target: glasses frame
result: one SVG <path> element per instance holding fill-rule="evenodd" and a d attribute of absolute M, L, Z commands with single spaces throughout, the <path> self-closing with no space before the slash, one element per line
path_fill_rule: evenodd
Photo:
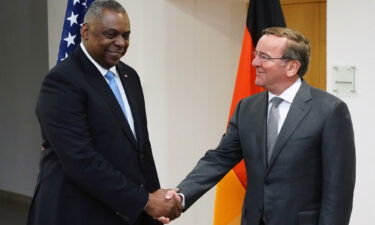
<path fill-rule="evenodd" d="M 294 60 L 293 58 L 287 57 L 270 57 L 265 54 L 261 52 L 259 52 L 255 50 L 253 51 L 252 52 L 252 57 L 255 59 L 257 56 L 258 58 L 262 63 L 267 62 L 273 60 L 278 60 L 276 59 L 285 60 Z"/>

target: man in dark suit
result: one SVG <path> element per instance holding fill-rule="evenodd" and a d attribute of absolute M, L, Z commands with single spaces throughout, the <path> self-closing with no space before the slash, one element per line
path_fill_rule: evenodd
<path fill-rule="evenodd" d="M 287 28 L 267 28 L 258 42 L 252 63 L 256 68 L 256 85 L 264 87 L 267 91 L 251 96 L 240 101 L 233 116 L 230 121 L 226 132 L 217 148 L 209 151 L 200 160 L 196 166 L 178 186 L 181 194 L 179 195 L 170 191 L 166 197 L 174 196 L 178 199 L 180 195 L 184 196 L 185 210 L 213 186 L 235 165 L 243 158 L 245 162 L 247 175 L 247 187 L 243 207 L 241 225 L 348 225 L 351 214 L 355 176 L 355 150 L 353 130 L 349 111 L 345 103 L 332 95 L 308 85 L 302 78 L 308 67 L 310 48 L 308 40 L 297 32 Z M 160 220 L 166 223 L 165 217 Z"/>
<path fill-rule="evenodd" d="M 36 109 L 41 128 L 43 140 L 38 180 L 28 218 L 28 225 L 134 225 L 147 225 L 160 224 L 154 218 L 164 215 L 174 218 L 180 214 L 177 201 L 169 201 L 164 198 L 166 190 L 161 191 L 148 135 L 144 98 L 139 78 L 135 70 L 119 60 L 125 54 L 129 44 L 130 26 L 127 14 L 121 4 L 111 0 L 104 1 L 100 0 L 93 3 L 88 10 L 81 29 L 82 43 L 70 56 L 51 70 L 43 81 Z"/>

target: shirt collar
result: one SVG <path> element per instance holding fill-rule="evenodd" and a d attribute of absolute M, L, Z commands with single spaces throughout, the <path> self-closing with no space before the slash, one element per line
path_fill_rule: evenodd
<path fill-rule="evenodd" d="M 103 67 L 96 62 L 91 56 L 88 52 L 86 48 L 85 47 L 81 41 L 80 46 L 81 48 L 90 61 L 91 61 L 103 76 L 105 76 L 106 75 L 108 71 L 110 71 L 114 73 L 117 78 L 118 74 L 115 66 L 111 67 L 109 70 Z"/>
<path fill-rule="evenodd" d="M 281 95 L 277 96 L 278 97 L 282 99 L 290 104 L 292 103 L 302 83 L 301 78 L 298 78 L 295 83 L 285 90 Z M 269 102 L 276 96 L 270 92 L 268 92 L 268 98 Z"/>

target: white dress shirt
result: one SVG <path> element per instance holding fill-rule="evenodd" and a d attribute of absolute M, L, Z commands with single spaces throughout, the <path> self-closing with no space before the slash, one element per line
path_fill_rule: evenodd
<path fill-rule="evenodd" d="M 91 62 L 92 62 L 102 75 L 104 80 L 109 84 L 109 81 L 104 77 L 107 73 L 109 71 L 113 72 L 115 75 L 115 80 L 118 86 L 124 105 L 126 113 L 126 117 L 130 127 L 134 135 L 135 138 L 136 136 L 134 122 L 130 106 L 126 95 L 121 81 L 118 73 L 115 66 L 111 67 L 109 70 L 103 67 L 96 62 L 87 51 L 85 47 L 81 41 L 80 46 L 85 54 Z"/>
<path fill-rule="evenodd" d="M 278 108 L 279 110 L 279 115 L 280 115 L 278 123 L 278 132 L 280 132 L 282 126 L 285 120 L 291 105 L 302 83 L 301 79 L 299 77 L 298 80 L 281 94 L 278 96 L 275 95 L 270 92 L 268 92 L 269 99 L 268 97 L 268 99 L 269 103 L 274 97 L 278 97 L 282 99 L 284 100 L 279 104 Z M 269 116 L 270 109 L 272 105 L 272 104 L 268 104 L 268 114 Z"/>

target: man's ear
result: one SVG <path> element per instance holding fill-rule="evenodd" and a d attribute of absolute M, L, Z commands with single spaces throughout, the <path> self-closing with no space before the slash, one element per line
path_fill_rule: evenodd
<path fill-rule="evenodd" d="M 301 65 L 301 63 L 297 60 L 293 60 L 289 62 L 287 68 L 287 75 L 288 77 L 292 77 L 296 75 L 297 75 L 299 69 Z"/>
<path fill-rule="evenodd" d="M 84 23 L 81 28 L 80 31 L 82 41 L 87 41 L 88 39 L 88 24 L 86 23 Z"/>

